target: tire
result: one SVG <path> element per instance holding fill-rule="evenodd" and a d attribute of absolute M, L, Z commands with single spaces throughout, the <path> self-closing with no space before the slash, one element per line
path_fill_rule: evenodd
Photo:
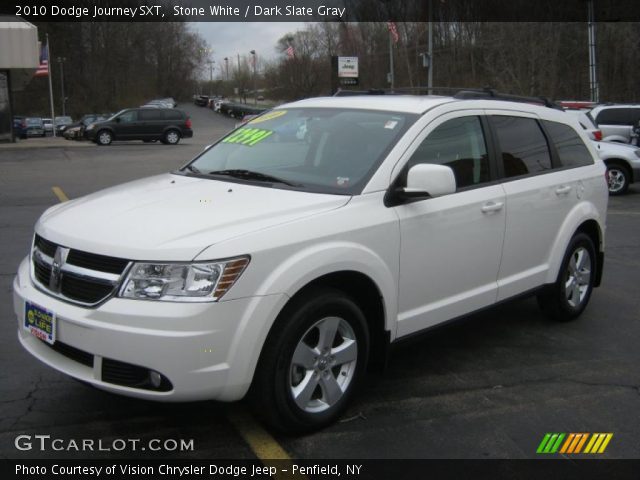
<path fill-rule="evenodd" d="M 609 194 L 613 196 L 622 195 L 626 193 L 630 183 L 630 172 L 628 168 L 618 163 L 612 163 L 607 165 L 607 177 Z"/>
<path fill-rule="evenodd" d="M 176 145 L 179 143 L 181 136 L 179 131 L 172 129 L 170 130 L 169 130 L 164 134 L 162 139 L 162 143 L 170 145 Z"/>
<path fill-rule="evenodd" d="M 113 139 L 113 136 L 111 132 L 107 130 L 102 130 L 97 132 L 96 137 L 96 143 L 101 146 L 105 146 L 110 145 Z"/>
<path fill-rule="evenodd" d="M 338 290 L 323 288 L 310 291 L 293 300 L 281 313 L 271 330 L 260 357 L 249 396 L 255 411 L 269 426 L 286 433 L 301 433 L 317 430 L 334 422 L 345 409 L 364 376 L 369 350 L 369 333 L 364 315 L 355 302 Z"/>
<path fill-rule="evenodd" d="M 575 319 L 583 312 L 589 301 L 597 274 L 597 262 L 594 244 L 589 236 L 580 232 L 573 237 L 568 246 L 555 283 L 546 287 L 537 297 L 538 303 L 543 312 L 553 320 L 563 322 Z"/>

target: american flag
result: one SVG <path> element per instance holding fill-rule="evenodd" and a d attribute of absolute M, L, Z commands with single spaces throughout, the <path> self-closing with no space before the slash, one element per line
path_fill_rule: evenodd
<path fill-rule="evenodd" d="M 285 51 L 287 55 L 288 58 L 293 58 L 295 57 L 295 53 L 294 48 L 291 44 L 288 44 L 288 48 Z"/>
<path fill-rule="evenodd" d="M 42 43 L 41 48 L 40 59 L 40 63 L 35 73 L 35 77 L 49 76 L 48 50 L 46 45 Z"/>
<path fill-rule="evenodd" d="M 399 39 L 399 36 L 396 25 L 394 22 L 387 22 L 388 29 L 393 39 L 393 43 L 397 43 Z"/>

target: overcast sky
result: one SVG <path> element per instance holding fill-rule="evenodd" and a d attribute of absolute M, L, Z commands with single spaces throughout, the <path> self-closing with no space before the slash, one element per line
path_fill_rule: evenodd
<path fill-rule="evenodd" d="M 248 55 L 251 50 L 256 50 L 258 56 L 264 59 L 273 59 L 277 54 L 275 48 L 277 41 L 287 33 L 303 29 L 305 24 L 300 22 L 192 22 L 191 26 L 195 31 L 200 33 L 213 49 L 212 57 L 216 63 L 214 76 L 218 77 L 221 73 L 221 64 L 224 69 L 224 58 L 228 56 L 230 60 L 236 61 L 237 55 Z"/>

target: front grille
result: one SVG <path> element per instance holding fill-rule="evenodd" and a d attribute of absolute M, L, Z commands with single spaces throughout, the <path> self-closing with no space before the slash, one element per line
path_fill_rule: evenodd
<path fill-rule="evenodd" d="M 32 251 L 33 277 L 37 285 L 52 295 L 65 300 L 87 306 L 94 306 L 106 299 L 115 292 L 129 264 L 128 260 L 90 253 L 60 246 L 36 234 Z"/>
<path fill-rule="evenodd" d="M 89 269 L 118 274 L 121 274 L 125 269 L 128 264 L 128 261 L 123 259 L 89 253 L 77 250 L 71 250 L 67 258 L 67 263 Z"/>
<path fill-rule="evenodd" d="M 41 342 L 58 353 L 70 359 L 89 367 L 93 368 L 94 356 L 89 353 L 71 346 L 59 341 L 55 341 L 53 345 L 43 341 Z"/>
<path fill-rule="evenodd" d="M 150 377 L 151 370 L 135 365 L 107 358 L 103 358 L 102 365 L 102 381 L 128 387 L 160 391 L 168 391 L 173 388 L 171 383 L 164 375 L 160 375 L 161 381 L 158 386 L 152 385 Z"/>
<path fill-rule="evenodd" d="M 62 295 L 70 299 L 85 303 L 94 303 L 110 295 L 113 290 L 113 285 L 89 281 L 84 277 L 80 277 L 69 274 L 62 274 L 61 287 L 60 291 Z"/>

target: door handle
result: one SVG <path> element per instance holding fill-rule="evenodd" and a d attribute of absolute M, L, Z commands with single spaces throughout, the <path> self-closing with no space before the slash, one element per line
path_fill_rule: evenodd
<path fill-rule="evenodd" d="M 484 213 L 489 213 L 499 211 L 503 208 L 504 204 L 503 202 L 496 202 L 493 201 L 485 203 L 480 210 Z"/>
<path fill-rule="evenodd" d="M 565 195 L 569 193 L 571 191 L 572 187 L 571 185 L 562 185 L 555 190 L 555 193 L 558 195 Z"/>

